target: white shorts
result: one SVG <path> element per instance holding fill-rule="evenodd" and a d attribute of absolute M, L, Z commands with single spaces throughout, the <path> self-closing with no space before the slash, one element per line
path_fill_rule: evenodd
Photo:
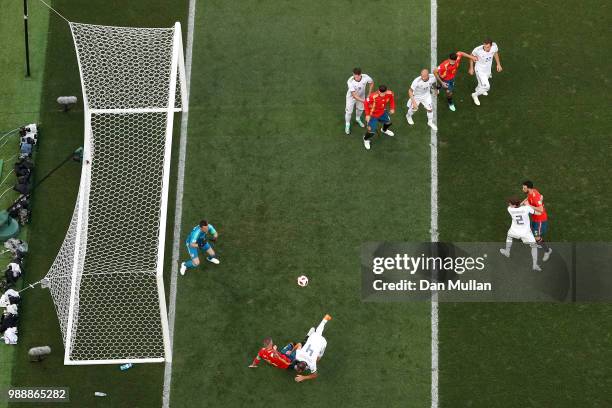
<path fill-rule="evenodd" d="M 534 236 L 532 232 L 531 231 L 525 232 L 522 231 L 520 232 L 515 231 L 511 229 L 509 230 L 508 231 L 507 236 L 514 239 L 519 239 L 524 243 L 535 243 L 536 241 Z"/>
<path fill-rule="evenodd" d="M 364 111 L 364 103 L 355 99 L 353 96 L 347 96 L 346 99 L 346 112 L 352 114 L 353 111 L 355 107 L 356 106 L 358 110 Z"/>
<path fill-rule="evenodd" d="M 321 348 L 319 355 L 319 358 L 323 357 L 324 353 L 326 348 L 327 342 L 325 338 L 321 336 L 321 339 L 320 339 L 322 343 Z"/>
<path fill-rule="evenodd" d="M 432 101 L 432 97 L 431 93 L 429 93 L 423 96 L 419 96 L 415 95 L 414 98 L 416 102 L 417 106 L 417 108 L 412 110 L 414 111 L 418 110 L 419 105 L 423 105 L 424 106 L 426 110 L 431 111 L 433 108 Z M 409 98 L 408 101 L 407 106 L 410 107 L 412 106 L 412 102 Z"/>

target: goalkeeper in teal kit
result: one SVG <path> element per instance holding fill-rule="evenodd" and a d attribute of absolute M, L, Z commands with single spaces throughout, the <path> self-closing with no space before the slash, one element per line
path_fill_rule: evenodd
<path fill-rule="evenodd" d="M 195 269 L 200 263 L 198 250 L 201 250 L 207 254 L 206 259 L 210 262 L 216 264 L 220 263 L 209 241 L 216 241 L 218 237 L 218 234 L 215 228 L 205 220 L 201 220 L 199 224 L 194 227 L 191 231 L 185 243 L 191 260 L 181 263 L 180 270 L 181 275 L 184 275 L 187 269 Z"/>

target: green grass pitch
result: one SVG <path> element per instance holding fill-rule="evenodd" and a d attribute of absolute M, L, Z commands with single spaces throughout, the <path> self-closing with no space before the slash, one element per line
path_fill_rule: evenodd
<path fill-rule="evenodd" d="M 420 405 L 429 400 L 430 365 L 430 317 L 428 304 L 363 304 L 359 298 L 359 247 L 364 240 L 405 240 L 415 236 L 425 240 L 429 237 L 429 133 L 424 126 L 410 132 L 399 111 L 395 120 L 398 137 L 375 140 L 372 155 L 365 155 L 359 127 L 348 137 L 343 134 L 344 85 L 353 66 L 362 64 L 378 83 L 385 82 L 403 100 L 408 73 L 417 72 L 428 56 L 428 4 L 393 2 L 386 7 L 391 27 L 389 35 L 420 46 L 409 48 L 402 42 L 389 42 L 383 47 L 371 40 L 376 34 L 376 26 L 353 28 L 362 19 L 361 7 L 351 8 L 352 3 L 316 1 L 299 6 L 289 2 L 268 1 L 238 5 L 224 2 L 206 3 L 197 16 L 191 90 L 190 121 L 188 149 L 183 216 L 185 228 L 191 227 L 202 215 L 219 225 L 221 238 L 218 248 L 223 263 L 218 267 L 205 266 L 179 280 L 175 348 L 183 350 L 174 360 L 172 403 L 181 406 L 194 405 L 201 397 L 196 388 L 222 406 L 280 406 L 303 398 L 318 406 L 401 405 L 407 394 Z M 279 343 L 300 338 L 328 312 L 335 317 L 326 327 L 328 345 L 318 381 L 296 388 L 291 375 L 268 368 L 246 369 L 265 336 L 272 335 Z M 310 285 L 302 290 L 294 281 L 303 274 L 310 277 Z M 422 27 L 408 27 L 401 21 L 416 16 Z M 193 326 L 200 327 L 195 340 Z M 202 368 L 194 376 L 194 365 Z"/>
<path fill-rule="evenodd" d="M 430 405 L 430 304 L 373 304 L 360 301 L 359 248 L 365 240 L 428 241 L 430 232 L 430 134 L 421 111 L 413 128 L 404 121 L 407 86 L 430 59 L 430 1 L 246 1 L 199 0 L 196 14 L 182 229 L 184 233 L 204 216 L 219 228 L 221 266 L 207 264 L 179 279 L 171 407 L 276 407 L 302 403 L 320 407 L 426 407 Z M 577 5 L 548 1 L 513 5 L 497 0 L 483 4 L 470 0 L 460 4 L 441 0 L 438 9 L 438 60 L 453 50 L 471 51 L 488 34 L 499 44 L 504 72 L 493 76 L 490 96 L 481 98 L 482 106 L 475 108 L 469 96 L 475 82 L 464 63 L 458 76 L 456 112 L 446 111 L 443 98 L 439 99 L 440 233 L 445 241 L 501 241 L 507 229 L 503 198 L 518 191 L 523 178 L 533 178 L 546 198 L 551 217 L 551 240 L 609 240 L 612 234 L 609 212 L 612 193 L 606 162 L 609 151 L 610 97 L 604 59 L 607 41 L 600 28 L 610 27 L 609 6 L 593 0 Z M 606 305 L 477 304 L 442 304 L 440 308 L 440 407 L 610 407 L 610 329 L 606 329 L 612 309 Z M 123 373 L 116 367 L 63 367 L 61 338 L 49 293 L 36 288 L 24 297 L 21 336 L 12 372 L 12 385 L 70 386 L 71 406 L 160 407 L 163 365 L 139 365 Z M 82 108 L 66 114 L 56 111 L 55 98 L 61 94 L 80 94 L 80 83 L 70 34 L 66 22 L 50 15 L 40 109 L 45 138 L 38 159 L 37 178 L 42 176 L 82 142 Z M 36 192 L 27 280 L 36 281 L 45 274 L 63 240 L 78 187 L 78 166 L 70 162 Z M 344 84 L 355 64 L 394 91 L 399 102 L 394 119 L 395 138 L 378 138 L 366 153 L 355 125 L 351 136 L 343 135 Z M 186 38 L 188 1 L 148 2 L 116 2 L 55 0 L 52 5 L 74 21 L 111 25 L 166 26 L 181 20 Z M 263 338 L 271 335 L 278 344 L 299 339 L 328 312 L 335 318 L 324 329 L 329 343 L 316 381 L 296 385 L 289 374 L 270 367 L 247 369 Z M 50 343 L 55 353 L 42 364 L 31 364 L 23 359 L 28 347 Z M 299 288 L 294 280 L 303 273 L 311 279 L 308 288 Z M 12 22 L 11 40 L 19 41 L 21 20 Z M 94 391 L 108 392 L 106 399 L 94 399 Z M 17 59 L 21 48 L 12 47 Z"/>
<path fill-rule="evenodd" d="M 7 133 L 21 125 L 38 121 L 39 117 L 39 104 L 43 73 L 42 66 L 44 59 L 48 18 L 46 10 L 32 10 L 30 17 L 31 24 L 35 25 L 41 29 L 31 34 L 30 39 L 30 45 L 33 51 L 31 65 L 42 68 L 38 70 L 32 70 L 31 75 L 28 79 L 24 79 L 25 70 L 22 56 L 23 42 L 18 41 L 22 34 L 22 25 L 16 24 L 22 17 L 22 5 L 15 2 L 3 2 L 0 6 L 0 37 L 2 45 L 0 49 L 0 105 L 0 158 L 2 162 L 0 185 L 0 207 L 4 209 L 11 205 L 18 196 L 17 192 L 9 191 L 14 182 L 14 176 L 10 174 L 17 159 L 18 147 L 18 133 Z M 15 351 L 14 347 L 0 347 L 0 389 L 9 386 L 11 382 L 11 376 Z M 6 265 L 10 260 L 9 254 L 2 254 L 0 258 L 1 265 Z M 27 229 L 22 229 L 20 237 L 27 240 Z M 0 400 L 0 407 L 4 407 L 6 403 Z"/>
<path fill-rule="evenodd" d="M 503 241 L 507 220 L 503 200 L 509 195 L 520 194 L 520 182 L 531 178 L 544 194 L 550 219 L 549 239 L 555 241 L 609 241 L 612 236 L 611 210 L 612 186 L 605 161 L 612 148 L 609 129 L 612 118 L 609 93 L 603 85 L 609 81 L 600 60 L 609 39 L 595 34 L 599 28 L 611 25 L 609 7 L 602 2 L 565 3 L 560 7 L 551 7 L 553 2 L 515 3 L 513 7 L 502 1 L 488 2 L 484 9 L 479 1 L 463 1 L 461 6 L 443 0 L 439 3 L 438 48 L 440 53 L 457 47 L 469 53 L 485 32 L 499 44 L 504 72 L 493 75 L 490 97 L 481 97 L 481 107 L 473 106 L 470 96 L 476 81 L 464 70 L 458 81 L 458 110 L 454 113 L 446 110 L 441 99 L 439 115 L 440 131 L 440 223 L 442 240 Z M 440 399 L 443 407 L 604 407 L 612 405 L 608 390 L 612 384 L 605 367 L 612 361 L 609 318 L 612 312 L 610 305 L 508 304 L 442 304 L 440 311 Z"/>

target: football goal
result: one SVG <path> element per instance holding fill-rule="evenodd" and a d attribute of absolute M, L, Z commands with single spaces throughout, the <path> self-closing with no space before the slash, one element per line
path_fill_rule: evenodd
<path fill-rule="evenodd" d="M 171 355 L 163 276 L 173 123 L 175 114 L 188 108 L 181 29 L 179 22 L 170 28 L 132 28 L 70 23 L 80 73 L 84 107 L 84 152 L 78 197 L 65 240 L 45 279 L 53 298 L 65 346 L 64 363 L 68 365 L 138 363 L 170 361 Z"/>

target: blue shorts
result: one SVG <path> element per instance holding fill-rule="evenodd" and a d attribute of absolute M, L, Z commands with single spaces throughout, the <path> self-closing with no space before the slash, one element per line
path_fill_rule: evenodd
<path fill-rule="evenodd" d="M 296 351 L 294 348 L 294 344 L 290 343 L 281 349 L 280 353 L 290 358 L 291 363 L 287 369 L 293 369 L 295 365 L 296 359 L 295 361 L 297 349 Z M 290 350 L 292 352 L 288 354 L 287 354 Z"/>
<path fill-rule="evenodd" d="M 190 257 L 190 259 L 194 259 L 199 257 L 198 250 L 199 249 L 193 247 L 186 243 L 186 247 Z M 207 242 L 205 242 L 204 246 L 200 248 L 202 251 L 206 251 L 211 248 L 211 245 Z"/>
<path fill-rule="evenodd" d="M 540 237 L 544 235 L 547 231 L 547 221 L 541 221 L 535 222 L 531 221 L 531 226 L 534 237 Z"/>
<path fill-rule="evenodd" d="M 292 362 L 295 358 L 296 352 L 298 350 L 294 350 L 294 346 L 292 343 L 288 343 L 282 350 L 281 348 L 281 354 L 283 354 L 289 357 Z M 290 351 L 292 352 L 288 354 L 286 353 Z"/>
<path fill-rule="evenodd" d="M 385 111 L 381 116 L 377 117 L 372 116 L 370 119 L 368 123 L 368 127 L 371 132 L 375 132 L 377 129 L 378 122 L 380 122 L 384 124 L 388 124 L 392 122 L 391 121 L 389 115 L 387 111 Z"/>
<path fill-rule="evenodd" d="M 442 80 L 448 87 L 444 89 L 451 92 L 454 90 L 454 78 L 450 80 L 446 80 L 442 79 Z"/>

